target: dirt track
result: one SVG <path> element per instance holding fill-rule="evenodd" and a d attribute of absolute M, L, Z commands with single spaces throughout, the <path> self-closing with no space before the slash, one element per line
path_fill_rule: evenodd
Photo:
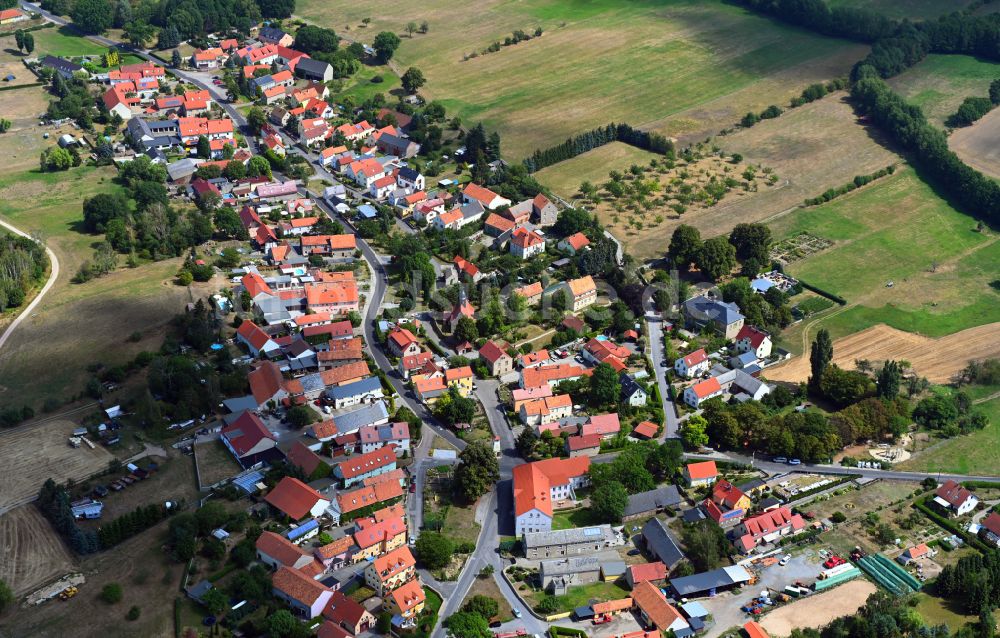
<path fill-rule="evenodd" d="M 72 569 L 73 561 L 69 552 L 48 523 L 34 505 L 25 505 L 4 514 L 0 519 L 0 578 L 11 586 L 15 594 L 19 596 L 28 592 L 47 581 Z"/>
<path fill-rule="evenodd" d="M 789 636 L 794 628 L 820 628 L 839 617 L 852 614 L 863 605 L 869 596 L 876 591 L 876 586 L 866 580 L 857 579 L 836 587 L 829 591 L 794 602 L 766 615 L 760 623 L 769 634 L 776 637 Z"/>
<path fill-rule="evenodd" d="M 968 329 L 942 338 L 934 339 L 902 331 L 880 324 L 857 333 L 834 341 L 834 362 L 842 368 L 853 369 L 855 359 L 867 359 L 874 362 L 892 359 L 909 361 L 917 373 L 936 383 L 947 382 L 971 360 L 988 358 L 1000 356 L 1000 322 Z M 808 353 L 782 365 L 766 371 L 765 375 L 768 380 L 797 382 L 806 381 L 810 373 Z"/>

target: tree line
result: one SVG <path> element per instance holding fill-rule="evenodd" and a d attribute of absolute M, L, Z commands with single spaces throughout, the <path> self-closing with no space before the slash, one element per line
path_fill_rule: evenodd
<path fill-rule="evenodd" d="M 673 157 L 674 149 L 673 142 L 661 135 L 640 130 L 624 123 L 618 124 L 613 123 L 575 136 L 556 146 L 545 149 L 536 149 L 534 153 L 522 162 L 529 172 L 533 172 L 579 155 L 612 142 L 618 141 L 645 150 Z"/>
<path fill-rule="evenodd" d="M 1000 103 L 1000 78 L 991 82 L 988 97 L 976 96 L 966 97 L 955 113 L 947 119 L 946 125 L 950 127 L 961 127 L 968 126 L 981 118 Z"/>
<path fill-rule="evenodd" d="M 890 135 L 893 141 L 911 154 L 914 165 L 953 202 L 976 215 L 992 221 L 1000 219 L 1000 185 L 964 163 L 948 148 L 945 135 L 928 123 L 921 110 L 892 91 L 882 79 L 894 76 L 920 61 L 929 53 L 965 54 L 1000 61 L 1000 14 L 976 16 L 966 12 L 955 12 L 939 19 L 916 23 L 894 21 L 870 10 L 839 7 L 829 8 L 823 0 L 733 0 L 743 6 L 828 35 L 873 43 L 871 52 L 852 69 L 852 97 L 862 110 Z M 981 109 L 972 108 L 970 114 Z"/>
<path fill-rule="evenodd" d="M 48 265 L 48 260 L 43 246 L 31 239 L 0 232 L 0 313 L 9 308 L 16 308 L 23 304 L 28 291 L 43 279 Z"/>
<path fill-rule="evenodd" d="M 994 222 L 1000 219 L 1000 185 L 966 164 L 948 147 L 946 135 L 928 122 L 920 108 L 907 102 L 897 94 L 869 67 L 864 67 L 851 90 L 852 97 L 861 109 L 901 147 L 910 153 L 913 164 L 953 201 L 972 214 Z"/>

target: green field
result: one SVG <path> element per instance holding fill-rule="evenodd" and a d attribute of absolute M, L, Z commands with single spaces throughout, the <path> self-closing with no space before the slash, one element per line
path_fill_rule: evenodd
<path fill-rule="evenodd" d="M 619 142 L 614 142 L 538 171 L 534 175 L 539 182 L 561 196 L 571 198 L 577 194 L 580 184 L 585 181 L 598 185 L 607 181 L 611 170 L 625 171 L 632 163 L 647 167 L 650 160 L 662 156 Z"/>
<path fill-rule="evenodd" d="M 966 96 L 987 96 L 989 84 L 1000 77 L 1000 65 L 968 56 L 932 54 L 922 61 L 889 81 L 890 85 L 902 94 L 910 103 L 920 106 L 928 118 L 939 126 L 943 126 L 946 119 L 955 112 Z"/>
<path fill-rule="evenodd" d="M 933 18 L 959 10 L 973 1 L 971 0 L 827 0 L 827 4 L 832 7 L 866 8 L 892 18 L 914 20 L 924 18 Z"/>
<path fill-rule="evenodd" d="M 404 36 L 393 61 L 403 68 L 416 65 L 427 77 L 425 96 L 439 101 L 466 122 L 480 121 L 502 133 L 505 155 L 514 159 L 588 129 L 614 121 L 625 121 L 674 135 L 700 136 L 736 122 L 747 111 L 785 102 L 809 83 L 843 75 L 868 47 L 813 35 L 716 0 L 640 0 L 625 4 L 612 0 L 486 0 L 473 9 L 459 0 L 437 0 L 399 5 L 366 0 L 303 0 L 298 11 L 303 17 L 333 28 L 348 37 L 369 43 L 376 33 L 387 29 L 402 33 L 406 23 L 428 21 L 429 33 Z M 532 34 L 538 26 L 544 29 L 542 37 L 463 61 L 468 54 L 481 51 L 518 28 Z M 373 20 L 366 29 L 360 25 L 363 17 Z"/>
<path fill-rule="evenodd" d="M 941 199 L 909 169 L 905 169 L 866 188 L 823 205 L 798 211 L 771 224 L 777 239 L 807 231 L 835 242 L 832 248 L 789 265 L 790 274 L 846 299 L 853 306 L 823 322 L 835 337 L 850 334 L 880 322 L 907 331 L 938 337 L 969 327 L 1000 320 L 1000 294 L 988 285 L 1000 271 L 1000 253 L 995 232 L 975 232 L 976 222 Z"/>
<path fill-rule="evenodd" d="M 338 95 L 339 99 L 350 95 L 358 105 L 378 93 L 382 93 L 391 103 L 395 100 L 389 95 L 392 90 L 400 89 L 401 85 L 400 79 L 392 70 L 385 66 L 373 66 L 363 65 L 359 71 L 349 79 L 345 81 L 343 89 Z M 377 76 L 382 77 L 382 82 L 372 82 L 372 79 Z"/>
<path fill-rule="evenodd" d="M 89 55 L 99 55 L 107 52 L 107 48 L 97 44 L 77 35 L 65 28 L 47 28 L 33 32 L 35 43 L 35 53 L 39 55 L 49 54 L 64 57 L 69 57 Z"/>
<path fill-rule="evenodd" d="M 982 431 L 946 440 L 935 445 L 900 465 L 900 469 L 922 471 L 982 475 L 1000 475 L 1000 468 L 996 460 L 996 453 L 1000 446 L 1000 396 L 974 406 L 974 409 L 984 412 L 990 418 L 990 424 Z M 991 396 L 1000 389 L 996 387 L 968 386 L 962 389 L 974 399 Z"/>

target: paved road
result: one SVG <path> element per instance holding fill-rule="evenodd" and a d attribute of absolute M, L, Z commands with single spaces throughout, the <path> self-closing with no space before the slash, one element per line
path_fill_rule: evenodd
<path fill-rule="evenodd" d="M 53 251 L 47 246 L 43 245 L 51 264 L 51 269 L 48 280 L 28 305 L 24 308 L 20 312 L 0 336 L 0 350 L 21 323 L 31 315 L 42 299 L 55 283 L 59 274 L 60 268 L 58 259 Z M 0 225 L 16 235 L 31 239 L 30 235 L 8 223 L 0 220 Z"/>
<path fill-rule="evenodd" d="M 674 438 L 678 437 L 679 420 L 673 402 L 669 399 L 668 386 L 666 378 L 666 370 L 663 366 L 665 351 L 661 317 L 647 314 L 646 324 L 647 328 L 647 344 L 661 398 L 662 407 L 665 417 L 664 438 Z M 649 301 L 650 306 L 647 311 L 652 311 L 652 301 Z"/>

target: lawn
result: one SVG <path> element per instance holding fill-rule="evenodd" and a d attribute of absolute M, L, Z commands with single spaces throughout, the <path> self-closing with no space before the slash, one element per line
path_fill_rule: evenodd
<path fill-rule="evenodd" d="M 576 508 L 578 509 L 558 511 L 553 515 L 552 529 L 556 530 L 576 528 L 597 524 L 593 516 L 592 511 L 588 508 Z"/>
<path fill-rule="evenodd" d="M 628 591 L 616 584 L 608 582 L 597 582 L 586 585 L 570 587 L 566 594 L 554 597 L 557 605 L 557 611 L 570 611 L 579 607 L 589 605 L 594 601 L 604 601 L 620 599 L 629 596 Z M 526 590 L 520 592 L 525 600 L 534 608 L 541 599 L 548 595 L 540 591 L 530 591 Z"/>
<path fill-rule="evenodd" d="M 1000 320 L 997 292 L 989 286 L 1000 266 L 1000 251 L 996 250 L 997 235 L 991 231 L 975 232 L 976 221 L 939 198 L 912 170 L 905 169 L 866 188 L 823 205 L 799 210 L 771 224 L 775 237 L 782 238 L 806 231 L 835 243 L 830 248 L 788 265 L 788 273 L 845 298 L 853 306 L 828 318 L 823 324 L 835 337 L 851 334 L 881 321 L 902 330 L 937 337 L 970 327 Z"/>
<path fill-rule="evenodd" d="M 501 133 L 506 157 L 515 160 L 581 131 L 614 121 L 624 121 L 672 135 L 700 139 L 708 132 L 732 124 L 748 110 L 760 110 L 772 103 L 784 103 L 808 84 L 842 75 L 865 53 L 865 46 L 813 35 L 716 0 L 644 0 L 623 4 L 614 0 L 527 0 L 517 3 L 494 0 L 478 3 L 474 11 L 458 0 L 442 0 L 396 5 L 369 0 L 306 0 L 299 5 L 300 15 L 367 43 L 381 30 L 401 32 L 407 23 L 428 21 L 429 33 L 405 37 L 393 60 L 402 68 L 417 66 L 429 80 L 422 93 L 439 101 L 466 123 L 480 121 Z M 531 34 L 540 26 L 543 36 L 470 59 L 463 59 L 520 29 Z M 367 28 L 361 27 L 362 18 L 372 19 Z"/>
<path fill-rule="evenodd" d="M 985 475 L 999 475 L 1000 471 L 996 459 L 997 450 L 1000 449 L 1000 397 L 975 406 L 975 409 L 983 412 L 990 418 L 990 423 L 984 430 L 940 442 L 905 462 L 899 465 L 900 469 L 919 471 Z"/>
<path fill-rule="evenodd" d="M 917 604 L 915 608 L 928 626 L 947 625 L 952 632 L 956 631 L 967 623 L 975 623 L 978 619 L 974 616 L 966 615 L 959 610 L 954 609 L 953 602 L 921 592 L 916 594 Z"/>
<path fill-rule="evenodd" d="M 597 186 L 607 181 L 611 170 L 625 171 L 633 164 L 647 166 L 651 160 L 662 156 L 619 142 L 613 142 L 570 159 L 553 165 L 535 173 L 536 179 L 554 192 L 566 198 L 571 198 L 578 194 L 579 185 L 586 180 Z"/>
<path fill-rule="evenodd" d="M 955 112 L 966 96 L 987 96 L 989 84 L 1000 76 L 1000 65 L 968 56 L 932 54 L 919 63 L 889 81 L 890 85 L 911 103 L 921 107 L 927 117 L 938 126 L 943 126 L 946 119 Z"/>
<path fill-rule="evenodd" d="M 337 94 L 338 100 L 348 96 L 354 99 L 356 104 L 360 104 L 378 93 L 382 93 L 390 101 L 394 101 L 389 92 L 400 88 L 401 84 L 399 77 L 386 66 L 378 66 L 362 65 L 361 69 L 352 77 L 344 81 L 343 90 Z M 382 82 L 372 80 L 377 77 L 382 77 Z"/>
<path fill-rule="evenodd" d="M 106 52 L 108 47 L 104 47 L 78 35 L 66 27 L 41 29 L 33 33 L 35 44 L 35 55 L 41 55 L 48 54 L 63 57 L 71 57 L 93 55 L 100 55 Z"/>

